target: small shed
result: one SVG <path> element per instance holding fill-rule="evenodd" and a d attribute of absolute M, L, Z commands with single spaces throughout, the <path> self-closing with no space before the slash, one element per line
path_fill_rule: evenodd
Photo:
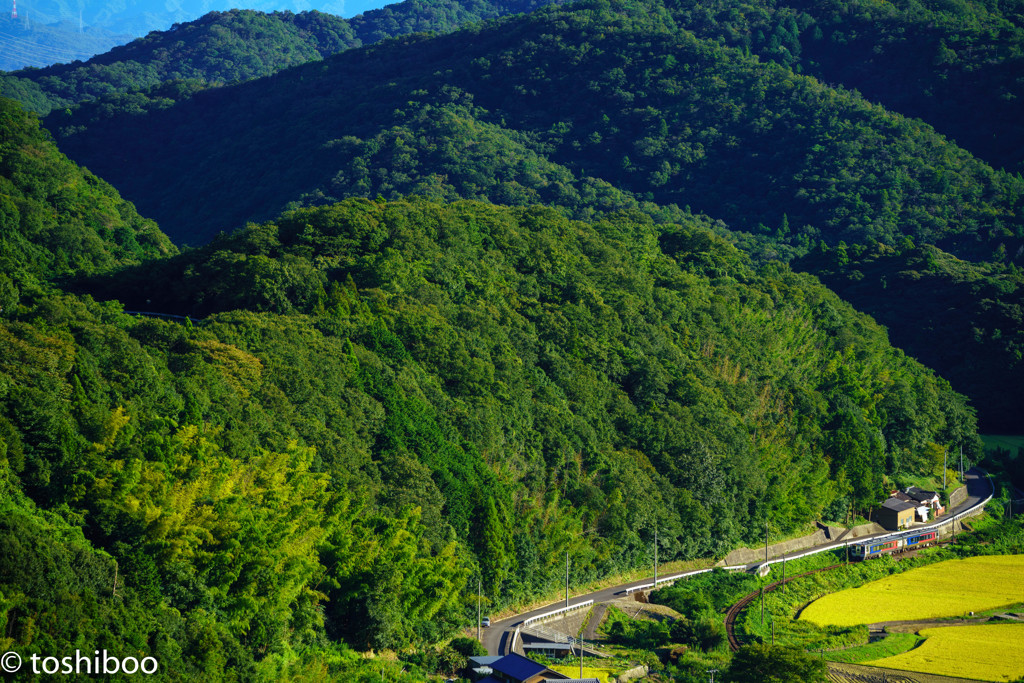
<path fill-rule="evenodd" d="M 888 498 L 881 506 L 877 513 L 876 518 L 879 524 L 889 530 L 896 530 L 908 528 L 913 524 L 917 506 L 913 503 L 899 500 L 895 498 Z"/>
<path fill-rule="evenodd" d="M 564 658 L 573 652 L 573 646 L 568 643 L 544 642 L 523 643 L 523 648 L 526 654 L 538 653 L 550 658 L 559 659 Z"/>

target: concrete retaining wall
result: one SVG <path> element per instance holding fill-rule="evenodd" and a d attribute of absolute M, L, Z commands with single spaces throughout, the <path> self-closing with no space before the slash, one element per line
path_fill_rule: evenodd
<path fill-rule="evenodd" d="M 809 535 L 768 546 L 768 558 L 774 557 L 813 546 L 825 544 L 831 539 L 835 539 L 842 530 L 837 533 L 833 533 L 834 528 L 830 527 L 824 529 L 820 529 Z M 725 566 L 732 566 L 757 562 L 765 560 L 765 549 L 761 547 L 756 549 L 746 548 L 739 548 L 729 553 L 721 564 Z"/>
<path fill-rule="evenodd" d="M 839 540 L 856 538 L 873 534 L 885 532 L 884 528 L 875 523 L 869 523 L 852 528 L 848 531 L 843 527 L 834 526 L 822 527 L 815 532 L 806 536 L 770 545 L 768 549 L 768 555 L 770 559 L 815 546 L 834 542 Z M 754 563 L 765 560 L 765 551 L 763 547 L 757 549 L 743 548 L 737 549 L 728 554 L 723 562 L 718 563 L 722 566 L 731 566 Z"/>
<path fill-rule="evenodd" d="M 950 508 L 958 506 L 966 500 L 968 496 L 967 486 L 961 486 L 953 491 L 950 495 L 950 499 L 949 506 Z"/>
<path fill-rule="evenodd" d="M 846 539 L 854 539 L 862 537 L 885 532 L 885 528 L 878 524 L 873 522 L 871 522 L 851 528 L 850 533 L 843 538 Z"/>
<path fill-rule="evenodd" d="M 640 666 L 626 671 L 619 675 L 617 679 L 618 683 L 625 683 L 633 679 L 645 677 L 648 673 L 648 666 Z"/>

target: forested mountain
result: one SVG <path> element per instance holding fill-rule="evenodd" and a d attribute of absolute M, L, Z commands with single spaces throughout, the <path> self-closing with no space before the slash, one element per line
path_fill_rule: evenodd
<path fill-rule="evenodd" d="M 716 554 L 760 536 L 765 522 L 777 532 L 874 504 L 883 487 L 908 475 L 934 472 L 941 448 L 963 443 L 969 456 L 978 454 L 974 413 L 946 382 L 887 344 L 885 332 L 817 282 L 778 263 L 759 267 L 694 216 L 660 227 L 639 209 L 580 223 L 555 209 L 413 199 L 365 200 L 296 210 L 183 253 L 156 257 L 160 249 L 123 252 L 118 230 L 91 224 L 93 193 L 61 193 L 70 175 L 30 205 L 6 188 L 24 217 L 44 207 L 58 225 L 77 224 L 82 230 L 40 240 L 31 221 L 5 221 L 0 237 L 5 254 L 35 248 L 34 265 L 5 278 L 0 332 L 0 534 L 8 551 L 0 555 L 0 649 L 26 653 L 67 651 L 84 641 L 122 656 L 155 657 L 164 679 L 365 680 L 423 678 L 413 663 L 362 660 L 349 649 L 430 647 L 467 622 L 467 581 L 479 573 L 495 606 L 561 585 L 566 551 L 576 581 L 647 563 L 656 526 L 661 559 Z M 15 106 L 5 105 L 4 126 L 22 131 L 4 144 L 4 188 L 47 176 L 60 156 Z M 129 316 L 108 298 L 204 318 L 183 323 Z M 79 242 L 94 244 L 95 257 L 47 270 Z M 135 215 L 108 187 L 101 196 L 117 214 Z"/>
<path fill-rule="evenodd" d="M 787 224 L 779 242 L 806 247 L 824 241 L 898 240 L 906 236 L 989 257 L 1002 242 L 1013 254 L 1020 243 L 1022 181 L 992 170 L 924 125 L 872 105 L 857 96 L 703 40 L 677 27 L 671 13 L 654 1 L 632 4 L 585 2 L 435 38 L 415 37 L 337 56 L 229 90 L 218 89 L 168 110 L 156 104 L 146 116 L 124 114 L 102 103 L 84 105 L 70 115 L 58 111 L 46 121 L 66 151 L 118 185 L 176 239 L 206 241 L 216 226 L 240 226 L 246 219 L 269 217 L 305 192 L 371 194 L 398 181 L 436 176 L 442 188 L 472 174 L 490 175 L 481 159 L 451 155 L 463 168 L 417 163 L 420 153 L 445 153 L 460 135 L 433 136 L 427 126 L 446 109 L 472 127 L 478 120 L 515 142 L 582 177 L 596 177 L 662 205 L 677 204 L 727 221 L 732 228 L 774 234 Z M 409 131 L 393 153 L 367 158 L 389 136 L 396 136 Z M 212 187 L 216 177 L 233 183 L 205 196 L 204 211 L 194 215 L 201 188 Z M 303 158 L 300 169 L 287 160 Z"/>
<path fill-rule="evenodd" d="M 858 89 L 867 98 L 908 116 L 920 118 L 995 167 L 1024 171 L 1024 133 L 1018 123 L 1024 116 L 1024 9 L 1021 0 L 942 2 L 851 0 L 808 2 L 803 0 L 715 1 L 674 0 L 666 4 L 678 26 L 706 38 L 785 65 L 828 83 Z M 549 3 L 545 0 L 516 0 L 512 2 L 407 0 L 345 20 L 312 13 L 219 12 L 136 41 L 134 50 L 116 50 L 75 69 L 59 68 L 17 74 L 31 83 L 15 81 L 9 76 L 0 83 L 0 94 L 15 97 L 42 113 L 103 94 L 149 88 L 169 78 L 198 78 L 208 82 L 228 82 L 269 74 L 283 67 L 389 37 L 419 31 L 448 32 L 466 23 L 532 10 Z"/>
<path fill-rule="evenodd" d="M 36 22 L 47 23 L 73 19 L 77 25 L 80 17 L 85 26 L 118 27 L 137 36 L 144 35 L 154 30 L 162 30 L 174 23 L 193 20 L 210 12 L 226 11 L 232 8 L 242 8 L 270 12 L 277 10 L 294 12 L 309 9 L 314 6 L 322 11 L 338 15 L 346 14 L 346 0 L 325 0 L 316 4 L 299 0 L 195 0 L 179 0 L 169 3 L 158 0 L 118 0 L 114 2 L 105 2 L 101 0 L 35 0 L 30 3 L 24 0 L 20 7 L 23 15 L 30 13 Z M 361 3 L 355 1 L 353 9 Z M 352 11 L 348 16 L 358 12 Z"/>
<path fill-rule="evenodd" d="M 348 19 L 315 11 L 262 13 L 250 10 L 213 11 L 194 21 L 174 25 L 170 30 L 158 31 L 86 61 L 18 71 L 0 76 L 0 95 L 14 98 L 41 115 L 102 96 L 147 91 L 171 81 L 188 80 L 187 86 L 171 90 L 177 98 L 187 97 L 196 89 L 269 75 L 281 69 L 394 36 L 417 32 L 447 32 L 467 23 L 535 9 L 548 0 L 503 0 L 495 3 L 484 0 L 407 0 Z M 137 109 L 138 94 L 131 98 L 114 100 L 129 110 Z M 159 89 L 160 104 L 167 106 L 168 89 Z"/>
<path fill-rule="evenodd" d="M 232 10 L 228 12 L 212 12 L 195 21 L 175 26 L 168 31 L 155 32 L 86 61 L 13 72 L 0 77 L 0 94 L 17 99 L 43 116 L 55 108 L 62 108 L 103 95 L 150 88 L 170 80 L 193 80 L 201 84 L 235 82 L 269 74 L 279 69 L 317 59 L 351 46 L 355 39 L 347 22 L 339 17 L 318 12 L 264 14 L 249 10 Z"/>
<path fill-rule="evenodd" d="M 758 259 L 789 259 L 824 245 L 932 244 L 990 273 L 987 263 L 1019 260 L 1024 249 L 1023 182 L 1018 175 L 997 171 L 921 122 L 873 104 L 855 92 L 794 72 L 781 52 L 773 62 L 750 53 L 758 43 L 733 49 L 689 31 L 696 8 L 651 0 L 633 3 L 593 0 L 477 26 L 446 36 L 413 36 L 339 55 L 232 88 L 217 88 L 171 107 L 178 95 L 166 89 L 104 99 L 46 119 L 65 151 L 117 185 L 178 240 L 199 244 L 248 220 L 270 218 L 286 207 L 325 203 L 350 196 L 395 198 L 411 193 L 442 199 L 470 198 L 520 206 L 540 202 L 564 208 L 574 218 L 591 218 L 608 209 L 637 208 L 661 221 L 680 221 L 692 211 L 719 219 Z M 1011 429 L 1018 405 L 978 394 L 989 430 Z M 1008 364 L 973 363 L 993 374 L 963 390 L 1024 378 L 1024 367 L 1011 355 Z M 1012 5 L 984 15 L 1010 32 L 1004 44 L 1015 44 Z M 920 334 L 896 332 L 912 354 L 925 353 Z M 883 304 L 859 298 L 869 312 L 916 303 L 891 299 Z M 955 360 L 943 355 L 938 370 L 961 378 L 965 373 L 943 362 Z M 1013 68 L 1013 50 L 987 61 Z M 897 314 L 885 318 L 898 328 L 914 317 Z M 985 352 L 977 339 L 967 343 L 967 355 Z M 801 70 L 824 69 L 822 60 Z"/>
<path fill-rule="evenodd" d="M 11 70 L 84 60 L 155 31 L 165 31 L 175 24 L 193 21 L 207 14 L 239 9 L 295 12 L 313 9 L 336 15 L 353 16 L 363 9 L 372 7 L 372 1 L 362 0 L 347 3 L 343 0 L 328 0 L 311 3 L 304 0 L 245 0 L 240 3 L 233 0 L 178 0 L 171 2 L 151 0 L 23 0 L 17 4 L 18 18 L 13 18 L 6 10 L 0 22 L 0 69 Z"/>

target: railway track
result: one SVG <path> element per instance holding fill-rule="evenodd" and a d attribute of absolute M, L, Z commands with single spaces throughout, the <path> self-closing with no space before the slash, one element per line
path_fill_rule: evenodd
<path fill-rule="evenodd" d="M 746 596 L 730 607 L 726 615 L 725 624 L 730 647 L 733 651 L 737 651 L 742 645 L 734 633 L 734 623 L 740 612 L 761 594 L 760 590 Z M 837 564 L 788 577 L 783 581 L 777 581 L 764 586 L 764 592 L 771 592 L 784 583 L 806 576 L 840 567 L 845 565 Z M 953 542 L 949 539 L 945 539 L 918 548 L 890 553 L 900 559 L 914 557 L 920 549 L 948 544 Z"/>
<path fill-rule="evenodd" d="M 735 634 L 734 624 L 737 617 L 753 600 L 760 596 L 762 591 L 758 590 L 744 597 L 730 607 L 726 615 L 725 626 L 730 647 L 735 653 L 742 645 Z M 768 584 L 763 588 L 764 592 L 770 592 L 782 585 L 796 579 L 843 566 L 839 564 L 813 570 L 789 577 L 785 579 Z"/>

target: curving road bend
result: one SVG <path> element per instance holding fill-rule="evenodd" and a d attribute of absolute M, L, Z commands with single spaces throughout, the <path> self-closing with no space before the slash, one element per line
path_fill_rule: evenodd
<path fill-rule="evenodd" d="M 566 601 L 562 600 L 546 606 L 512 616 L 497 622 L 492 621 L 492 625 L 482 630 L 482 642 L 490 655 L 506 654 L 515 628 L 525 620 L 566 606 Z M 984 472 L 976 467 L 964 474 L 968 492 L 967 499 L 930 524 L 921 526 L 929 526 L 968 511 L 986 502 L 994 492 L 994 488 Z M 570 606 L 592 599 L 595 604 L 615 599 L 625 593 L 629 589 L 651 584 L 654 578 L 647 578 L 623 584 L 583 595 L 570 598 L 569 602 Z M 813 547 L 813 549 L 804 549 L 772 558 L 770 564 L 844 547 L 849 541 L 839 541 Z M 759 562 L 750 564 L 726 568 L 733 570 L 754 570 L 763 563 Z M 886 536 L 893 532 L 886 532 L 867 536 L 859 537 L 857 541 Z M 697 571 L 671 577 L 681 578 L 701 572 Z"/>

